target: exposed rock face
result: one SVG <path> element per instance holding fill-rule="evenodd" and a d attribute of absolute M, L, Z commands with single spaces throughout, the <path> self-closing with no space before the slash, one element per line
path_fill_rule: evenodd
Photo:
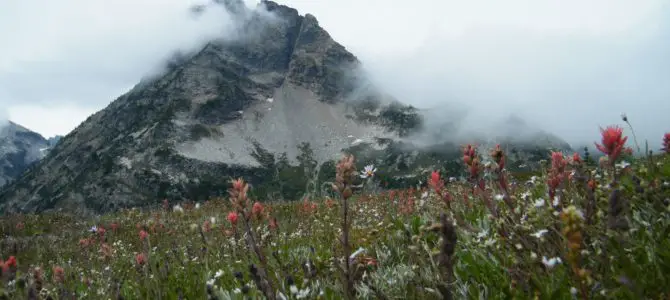
<path fill-rule="evenodd" d="M 396 135 L 393 130 L 374 122 L 363 122 L 351 117 L 354 111 L 349 98 L 374 96 L 379 103 L 391 102 L 372 89 L 368 92 L 358 88 L 353 96 L 358 60 L 324 31 L 312 15 L 302 16 L 294 9 L 265 0 L 262 5 L 266 11 L 242 11 L 248 20 L 243 29 L 249 33 L 234 41 L 212 41 L 197 53 L 170 67 L 169 71 L 157 78 L 145 80 L 92 116 L 61 140 L 50 156 L 0 194 L 1 209 L 5 211 L 41 211 L 58 208 L 87 211 L 102 211 L 154 203 L 163 197 L 185 199 L 203 198 L 199 191 L 209 188 L 214 195 L 225 187 L 229 178 L 243 175 L 254 183 L 262 178 L 258 170 L 261 166 L 255 150 L 286 155 L 293 162 L 301 142 L 309 142 L 319 163 L 333 158 L 357 138 Z"/>
<path fill-rule="evenodd" d="M 34 132 L 15 123 L 9 122 L 10 123 L 0 129 L 0 187 L 20 176 L 31 165 L 45 156 L 49 148 L 49 142 L 39 134 Z"/>
<path fill-rule="evenodd" d="M 407 163 L 402 159 L 420 156 L 416 148 L 403 146 L 402 139 L 421 129 L 422 118 L 414 108 L 403 105 L 370 85 L 366 85 L 357 71 L 360 65 L 356 57 L 332 39 L 312 15 L 300 16 L 296 10 L 270 1 L 263 1 L 259 10 L 248 10 L 237 1 L 218 0 L 244 22 L 240 39 L 211 41 L 199 52 L 170 63 L 165 74 L 142 82 L 88 119 L 58 143 L 48 156 L 22 177 L 0 192 L 0 211 L 7 213 L 64 209 L 81 212 L 99 212 L 158 203 L 163 198 L 174 200 L 200 200 L 225 193 L 231 178 L 242 176 L 253 184 L 258 197 L 294 198 L 306 189 L 316 190 L 333 172 L 331 162 L 345 149 L 361 153 L 387 152 L 382 161 L 390 167 L 408 172 L 419 166 L 427 167 L 443 161 L 431 160 Z M 295 182 L 297 177 L 309 179 Z"/>

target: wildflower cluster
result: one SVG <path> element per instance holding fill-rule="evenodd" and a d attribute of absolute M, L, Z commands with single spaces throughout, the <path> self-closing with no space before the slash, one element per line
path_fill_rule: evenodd
<path fill-rule="evenodd" d="M 361 192 L 359 181 L 376 176 L 377 169 L 371 165 L 362 172 L 357 171 L 354 156 L 346 156 L 338 162 L 332 189 L 339 197 L 307 193 L 297 201 L 272 202 L 259 198 L 244 179 L 231 180 L 227 197 L 196 201 L 158 198 L 153 208 L 126 209 L 90 219 L 61 212 L 0 217 L 0 299 L 333 299 L 464 299 L 494 297 L 521 299 L 569 298 L 594 299 L 664 299 L 670 296 L 668 268 L 670 261 L 670 155 L 664 154 L 641 158 L 624 158 L 626 137 L 614 126 L 603 130 L 599 150 L 608 157 L 602 167 L 588 163 L 587 156 L 550 153 L 551 166 L 523 177 L 508 168 L 512 165 L 502 146 L 496 145 L 490 152 L 491 164 L 482 164 L 473 145 L 464 146 L 461 158 L 468 181 L 444 180 L 444 171 L 431 171 L 421 174 L 422 185 L 371 193 Z M 666 149 L 670 140 L 667 133 L 663 138 Z M 439 166 L 432 166 L 427 170 L 445 170 Z"/>

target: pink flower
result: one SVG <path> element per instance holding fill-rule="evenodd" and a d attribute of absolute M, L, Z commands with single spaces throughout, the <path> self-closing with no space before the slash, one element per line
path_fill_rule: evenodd
<path fill-rule="evenodd" d="M 578 153 L 574 153 L 572 157 L 572 160 L 574 164 L 581 164 L 582 162 L 582 160 L 579 154 Z"/>
<path fill-rule="evenodd" d="M 666 153 L 670 154 L 670 133 L 665 133 L 664 135 L 663 144 L 664 148 L 663 149 Z"/>
<path fill-rule="evenodd" d="M 59 266 L 55 266 L 53 269 L 53 273 L 54 281 L 61 283 L 63 283 L 65 280 L 65 275 L 64 270 L 63 268 Z"/>
<path fill-rule="evenodd" d="M 136 255 L 135 260 L 137 264 L 141 266 L 145 264 L 147 260 L 145 255 L 144 253 L 140 253 Z"/>
<path fill-rule="evenodd" d="M 431 188 L 437 193 L 440 194 L 444 186 L 444 181 L 440 179 L 440 175 L 438 171 L 433 171 L 429 179 L 428 183 Z"/>
<path fill-rule="evenodd" d="M 229 212 L 228 217 L 227 215 L 227 219 L 234 227 L 237 223 L 238 219 L 238 214 L 235 212 Z"/>
<path fill-rule="evenodd" d="M 148 233 L 144 230 L 141 230 L 139 233 L 139 237 L 141 241 L 143 241 L 148 237 Z"/>
<path fill-rule="evenodd" d="M 610 158 L 610 162 L 614 162 L 618 157 L 622 151 L 625 144 L 628 138 L 623 136 L 623 128 L 616 126 L 610 126 L 605 129 L 601 128 L 602 142 L 601 140 L 602 145 L 595 143 L 596 148 L 605 154 Z"/>
<path fill-rule="evenodd" d="M 269 221 L 269 228 L 272 230 L 274 230 L 278 228 L 278 223 L 276 218 L 274 217 L 272 217 Z"/>
<path fill-rule="evenodd" d="M 211 230 L 211 222 L 208 220 L 206 220 L 203 225 L 203 231 L 206 232 L 210 232 Z"/>
<path fill-rule="evenodd" d="M 260 217 L 263 212 L 264 208 L 262 204 L 259 202 L 255 202 L 253 205 L 252 210 L 252 214 L 257 217 Z"/>

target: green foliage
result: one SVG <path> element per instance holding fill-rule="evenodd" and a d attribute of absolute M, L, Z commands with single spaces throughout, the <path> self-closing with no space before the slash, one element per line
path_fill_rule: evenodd
<path fill-rule="evenodd" d="M 536 180 L 513 178 L 532 182 L 516 186 L 508 195 L 515 201 L 513 210 L 499 201 L 500 218 L 493 217 L 484 201 L 501 192 L 494 178 L 486 180 L 487 194 L 472 195 L 470 184 L 447 183 L 446 190 L 453 198 L 448 207 L 443 199 L 433 192 L 403 190 L 369 195 L 358 193 L 349 200 L 352 224 L 350 239 L 353 249 L 364 249 L 352 260 L 358 299 L 440 299 L 440 288 L 445 279 L 437 258 L 443 238 L 435 221 L 444 212 L 454 221 L 458 237 L 452 261 L 455 281 L 448 286 L 456 299 L 664 299 L 670 296 L 670 203 L 670 155 L 634 159 L 629 167 L 575 168 L 576 175 L 565 181 L 560 194 L 564 202 L 556 206 L 547 201 L 546 171 L 538 172 Z M 260 265 L 246 245 L 240 223 L 235 228 L 225 218 L 232 209 L 230 202 L 214 197 L 197 208 L 182 202 L 183 209 L 160 208 L 158 204 L 149 210 L 125 210 L 91 219 L 57 212 L 0 217 L 0 252 L 4 263 L 10 255 L 17 258 L 17 270 L 4 271 L 0 280 L 0 298 L 27 299 L 28 290 L 36 287 L 35 267 L 40 265 L 43 298 L 98 299 L 104 297 L 134 299 L 207 299 L 209 294 L 225 299 L 247 299 L 261 296 L 251 277 L 250 264 Z M 315 207 L 313 211 L 301 202 L 267 202 L 264 215 L 250 218 L 263 253 L 267 256 L 270 277 L 278 291 L 290 298 L 341 298 L 342 291 L 333 259 L 339 255 L 340 202 L 312 197 Z M 298 179 L 312 168 L 320 169 L 318 181 L 325 185 L 334 173 L 334 164 L 315 165 L 308 145 L 302 145 L 297 165 L 292 167 L 286 154 L 271 158 L 258 150 L 258 158 L 273 168 L 274 188 L 304 190 L 306 179 Z M 625 216 L 629 223 L 629 229 L 617 230 L 608 228 L 612 187 L 619 188 L 628 205 Z M 224 193 L 230 186 L 228 179 L 212 177 L 192 185 L 202 187 L 193 198 Z M 595 183 L 593 216 L 587 216 L 589 189 L 579 177 L 588 175 Z M 565 229 L 577 230 L 578 259 L 573 259 L 568 243 L 575 240 Z M 575 214 L 578 226 L 567 226 L 566 216 L 573 210 L 584 214 Z M 104 235 L 87 231 L 93 225 L 106 228 Z M 262 200 L 257 186 L 252 188 L 251 201 Z M 64 268 L 64 281 L 54 275 L 55 266 Z M 271 218 L 277 218 L 279 227 L 272 230 L 268 225 Z M 139 252 L 145 255 L 146 263 L 138 264 L 135 257 Z M 561 262 L 551 266 L 546 260 L 560 257 Z M 148 232 L 147 239 L 140 239 L 139 230 Z M 579 270 L 585 270 L 587 280 L 581 277 Z"/>
<path fill-rule="evenodd" d="M 421 116 L 413 106 L 405 106 L 398 103 L 394 103 L 381 110 L 378 121 L 381 125 L 392 131 L 396 131 L 401 136 L 406 136 L 421 128 L 423 121 Z"/>

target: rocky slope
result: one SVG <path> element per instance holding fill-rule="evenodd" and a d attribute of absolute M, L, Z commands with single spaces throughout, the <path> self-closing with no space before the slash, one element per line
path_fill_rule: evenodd
<path fill-rule="evenodd" d="M 51 143 L 39 134 L 10 121 L 7 125 L 0 128 L 0 187 L 13 180 L 20 175 L 34 163 L 41 159 L 47 154 Z"/>
<path fill-rule="evenodd" d="M 403 105 L 366 82 L 359 71 L 360 63 L 355 56 L 331 38 L 312 15 L 299 15 L 297 10 L 265 0 L 256 10 L 248 10 L 238 1 L 222 1 L 242 21 L 240 38 L 211 41 L 199 51 L 170 63 L 165 73 L 143 81 L 102 110 L 93 115 L 61 140 L 50 155 L 0 193 L 0 211 L 7 213 L 63 209 L 82 212 L 98 212 L 158 203 L 163 198 L 174 200 L 200 200 L 224 194 L 231 178 L 243 176 L 252 182 L 257 198 L 295 199 L 305 191 L 317 191 L 333 174 L 333 161 L 344 149 L 365 156 L 375 154 L 366 161 L 385 163 L 389 170 L 398 170 L 398 177 L 441 162 L 432 155 L 437 151 L 414 145 L 410 140 L 422 130 L 423 119 L 416 109 Z M 438 151 L 454 159 L 455 144 Z"/>

